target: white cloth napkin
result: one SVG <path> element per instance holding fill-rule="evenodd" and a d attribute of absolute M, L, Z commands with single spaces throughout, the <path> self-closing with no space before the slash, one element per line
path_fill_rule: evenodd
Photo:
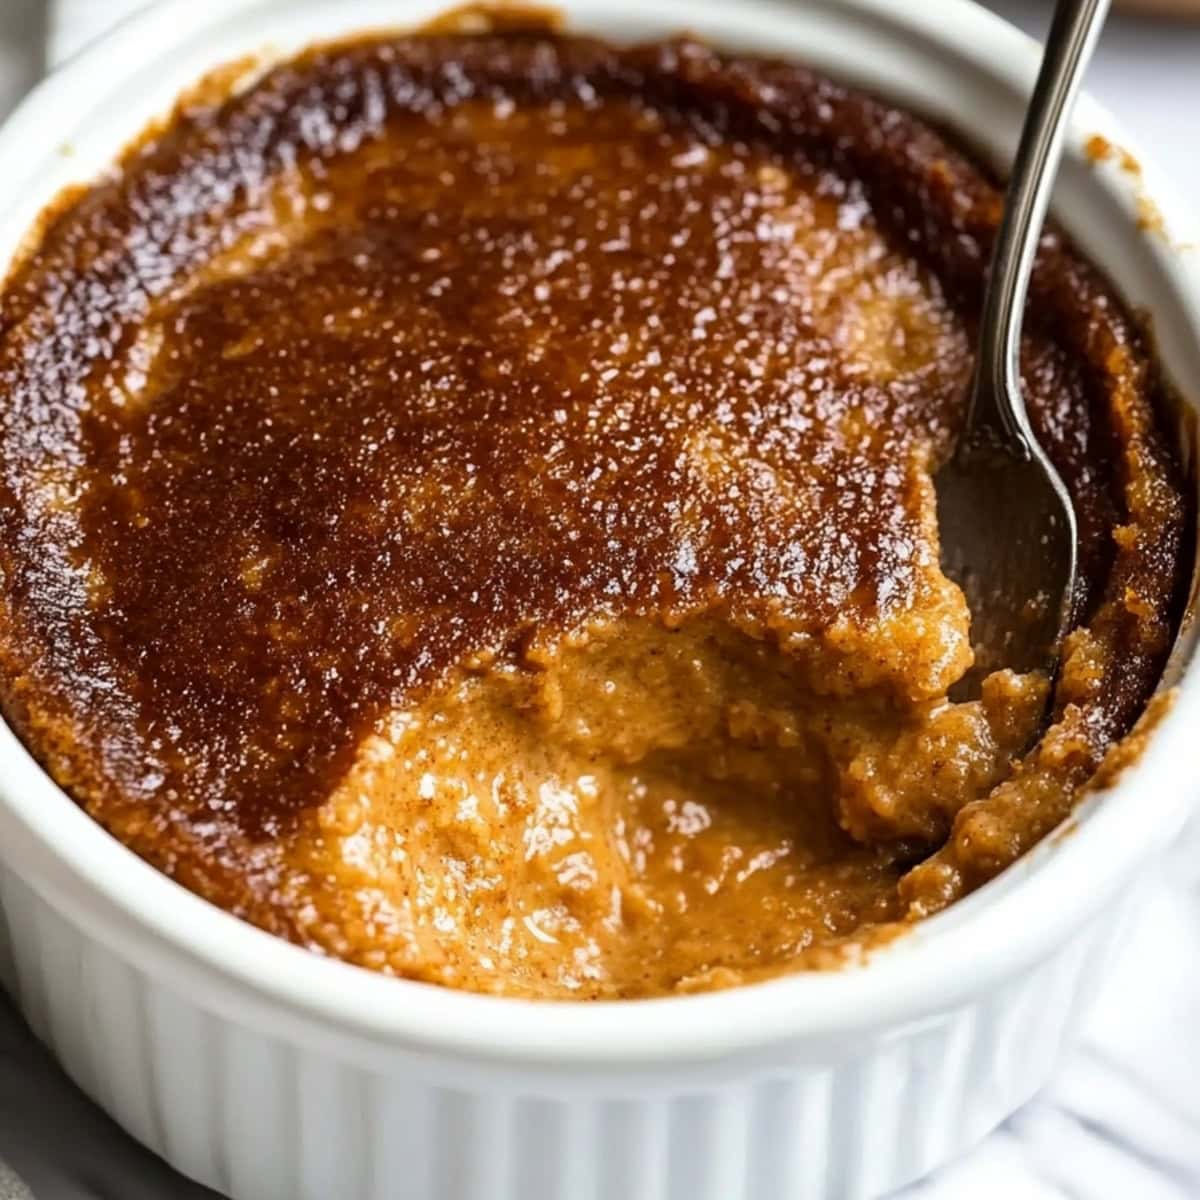
<path fill-rule="evenodd" d="M 903 1193 L 903 1200 L 1192 1200 L 1200 1198 L 1200 836 L 1200 824 L 1193 823 L 1147 899 L 1145 907 L 1101 993 L 1076 1051 L 1047 1090 L 962 1161 Z M 135 1144 L 73 1088 L 30 1037 L 6 1001 L 0 1001 L 0 1200 L 83 1200 L 213 1200 L 212 1194 L 183 1180 Z M 1116 18 L 1107 32 L 1089 83 L 1176 177 L 1176 183 L 1200 202 L 1200 156 L 1194 152 L 1194 118 L 1200 110 L 1200 28 Z M 0 110 L 35 78 L 43 62 L 57 62 L 146 0 L 0 0 Z M 1047 0 L 993 0 L 993 6 L 1028 29 L 1040 30 L 1050 9 Z M 1194 786 L 1200 796 L 1199 762 Z"/>

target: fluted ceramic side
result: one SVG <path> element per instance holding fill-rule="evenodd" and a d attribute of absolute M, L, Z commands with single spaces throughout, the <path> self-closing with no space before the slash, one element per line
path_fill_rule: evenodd
<path fill-rule="evenodd" d="M 238 1200 L 382 1200 L 400 1195 L 419 1200 L 860 1200 L 882 1195 L 968 1149 L 1044 1082 L 1070 1036 L 1112 935 L 1111 913 L 1034 970 L 964 1006 L 864 1045 L 853 1054 L 831 1047 L 830 1059 L 759 1068 L 710 1091 L 650 1095 L 618 1078 L 600 1095 L 533 1093 L 517 1065 L 502 1089 L 473 1092 L 402 1073 L 375 1073 L 216 1016 L 92 942 L 8 870 L 0 871 L 0 969 L 31 1025 L 82 1087 L 132 1133 L 186 1174 Z"/>

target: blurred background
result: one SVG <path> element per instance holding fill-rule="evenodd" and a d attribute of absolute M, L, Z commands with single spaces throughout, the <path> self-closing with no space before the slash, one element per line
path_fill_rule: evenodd
<path fill-rule="evenodd" d="M 1149 882 L 1143 912 L 1101 993 L 1078 1050 L 1050 1088 L 998 1131 L 971 1158 L 904 1192 L 903 1200 L 1200 1200 L 1200 823 L 1195 822 L 1158 878 Z M 211 1195 L 186 1183 L 125 1138 L 56 1071 L 0 997 L 0 1200 L 175 1200 L 200 1200 Z M 1116 114 L 1143 152 L 1154 159 L 1200 214 L 1200 0 L 1124 0 L 1113 13 L 1086 86 Z M 146 0 L 0 0 L 0 117 L 48 69 Z M 1051 0 L 989 0 L 989 6 L 1036 37 L 1049 22 Z M 395 0 L 397 20 L 404 20 L 405 0 Z M 940 0 L 893 0 L 934 5 Z"/>

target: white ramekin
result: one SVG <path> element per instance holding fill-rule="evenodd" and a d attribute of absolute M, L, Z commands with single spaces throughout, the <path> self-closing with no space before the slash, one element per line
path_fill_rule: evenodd
<path fill-rule="evenodd" d="M 965 1150 L 1043 1085 L 1074 1030 L 1138 883 L 1181 824 L 1194 794 L 1200 678 L 1185 668 L 1178 701 L 1138 764 L 1112 791 L 1081 806 L 1069 838 L 1054 837 L 999 879 L 854 971 L 798 976 L 735 991 L 635 1003 L 548 1005 L 461 994 L 381 977 L 307 954 L 235 920 L 168 881 L 103 833 L 56 788 L 0 722 L 0 973 L 34 1027 L 77 1081 L 127 1129 L 187 1174 L 240 1200 L 374 1200 L 399 1196 L 445 1200 L 825 1200 L 879 1196 Z M 622 40 L 695 30 L 719 44 L 795 57 L 916 107 L 1002 161 L 1011 150 L 1038 54 L 1030 40 L 966 0 L 903 5 L 890 0 L 569 0 L 569 25 Z M 146 10 L 42 84 L 0 134 L 0 265 L 60 186 L 92 178 L 182 87 L 216 64 L 253 51 L 288 52 L 315 38 L 431 17 L 441 0 L 170 0 Z M 1086 99 L 1079 107 L 1057 198 L 1057 216 L 1133 304 L 1148 310 L 1168 374 L 1186 389 L 1200 379 L 1200 271 L 1177 204 L 1144 159 L 1140 175 L 1088 161 L 1083 145 L 1095 133 L 1127 148 L 1130 143 L 1108 114 Z M 1146 195 L 1153 195 L 1163 224 L 1143 233 Z"/>

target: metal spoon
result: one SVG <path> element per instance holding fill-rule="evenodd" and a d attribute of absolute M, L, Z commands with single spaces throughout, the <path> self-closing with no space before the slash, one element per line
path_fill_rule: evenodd
<path fill-rule="evenodd" d="M 976 664 L 959 690 L 970 695 L 984 674 L 1001 666 L 1053 671 L 1072 619 L 1077 565 L 1077 525 L 1071 497 L 1032 431 L 1021 392 L 1019 358 L 1022 316 L 1037 246 L 1061 155 L 1068 116 L 1109 6 L 1109 0 L 1058 0 L 1013 166 L 984 299 L 977 353 L 965 424 L 953 457 L 940 469 L 936 478 L 943 570 L 963 588 L 971 608 Z"/>

